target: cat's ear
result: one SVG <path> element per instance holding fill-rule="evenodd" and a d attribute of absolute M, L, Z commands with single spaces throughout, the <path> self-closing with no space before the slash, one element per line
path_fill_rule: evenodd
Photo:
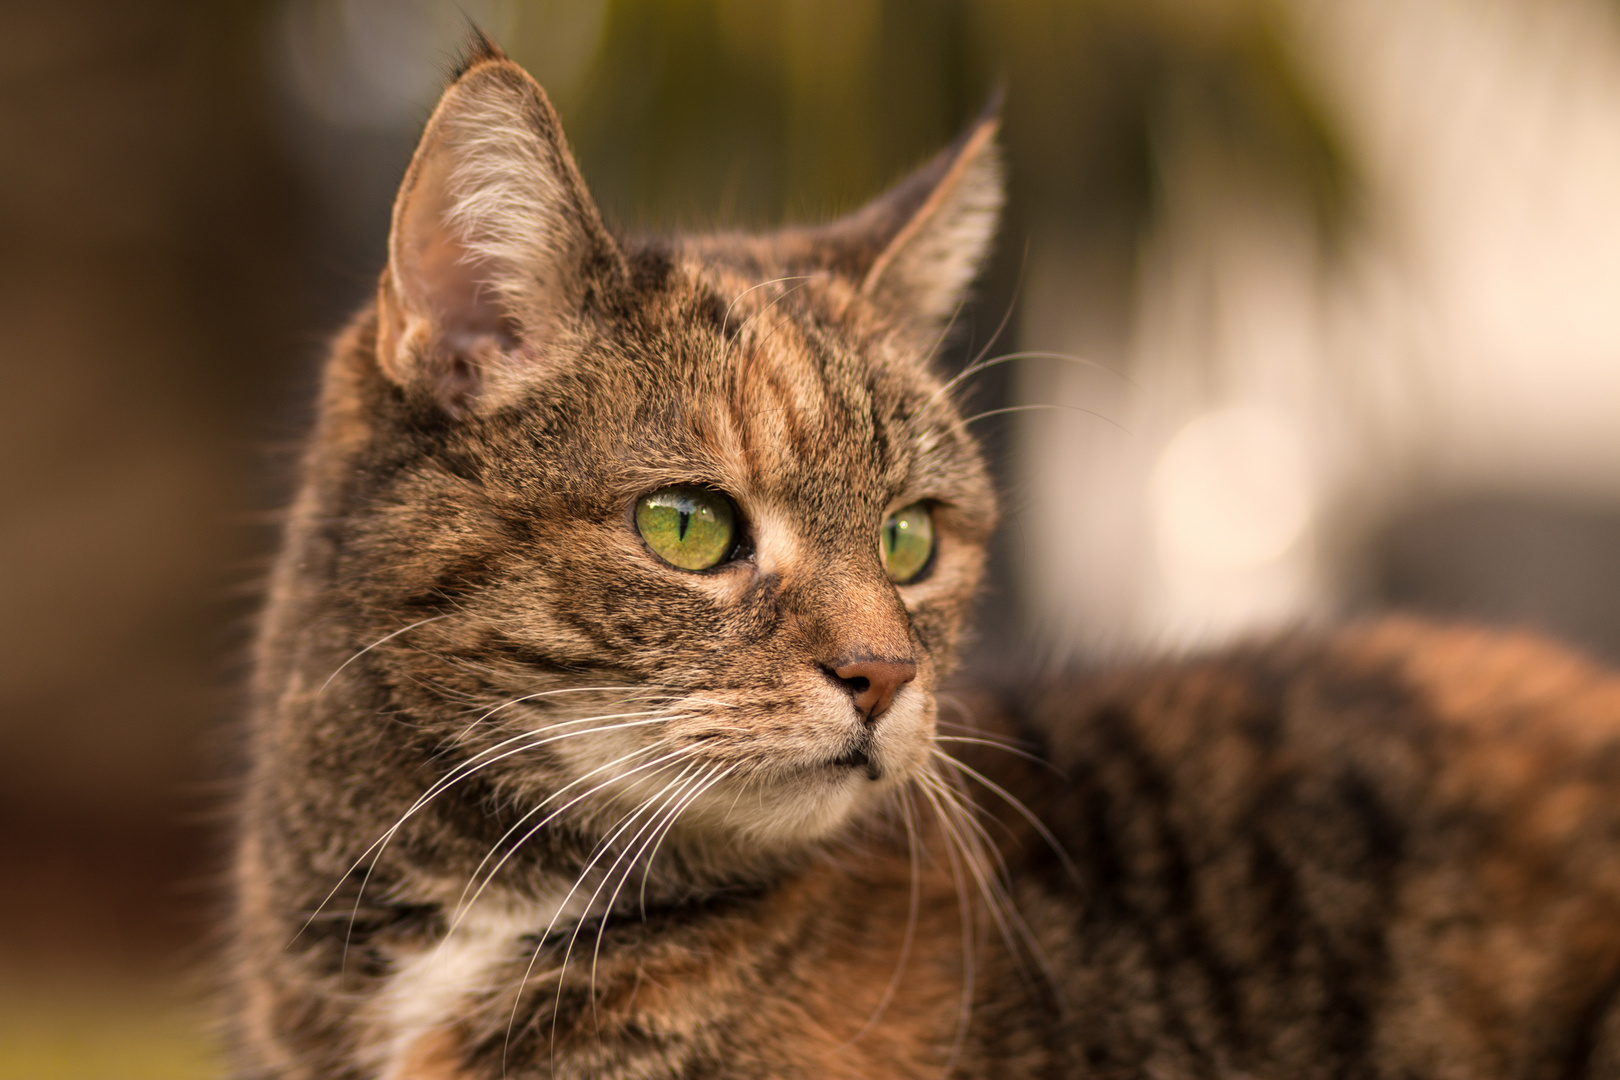
<path fill-rule="evenodd" d="M 850 216 L 825 228 L 824 235 L 836 248 L 836 265 L 859 280 L 862 292 L 896 313 L 935 324 L 951 316 L 989 251 L 1004 199 L 1002 167 L 996 137 L 999 127 L 998 102 L 994 101 L 952 144 L 881 197 Z"/>
<path fill-rule="evenodd" d="M 623 260 L 581 178 L 553 108 L 538 84 L 487 40 L 479 40 L 464 71 L 445 92 L 429 120 L 400 189 L 393 212 L 388 265 L 379 288 L 378 363 L 400 385 L 426 387 L 453 414 L 461 411 L 502 371 L 565 345 L 578 327 L 589 296 L 623 271 Z"/>

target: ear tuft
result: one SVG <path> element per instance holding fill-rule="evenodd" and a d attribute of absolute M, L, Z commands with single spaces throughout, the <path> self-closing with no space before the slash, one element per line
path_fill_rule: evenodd
<path fill-rule="evenodd" d="M 553 110 L 539 85 L 483 38 L 471 66 L 445 92 L 428 123 L 395 202 L 388 263 L 379 291 L 379 361 L 387 374 L 402 385 L 424 385 L 452 414 L 465 409 L 497 372 L 565 343 L 578 323 L 591 278 L 622 267 L 622 259 L 585 188 Z"/>
<path fill-rule="evenodd" d="M 509 59 L 499 45 L 480 27 L 469 19 L 467 23 L 468 39 L 459 58 L 451 69 L 450 78 L 451 83 L 459 80 L 474 67 L 482 63 L 492 61 L 504 61 Z"/>
<path fill-rule="evenodd" d="M 793 246 L 808 240 L 811 262 L 855 280 L 865 294 L 898 317 L 929 329 L 949 318 L 979 270 L 994 237 L 1004 199 L 1002 168 L 997 144 L 999 93 L 975 122 L 948 147 L 885 194 L 848 217 L 805 233 L 784 234 Z"/>

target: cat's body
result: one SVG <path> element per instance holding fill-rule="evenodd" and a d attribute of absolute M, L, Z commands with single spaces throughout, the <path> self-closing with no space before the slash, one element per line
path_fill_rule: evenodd
<path fill-rule="evenodd" d="M 544 1076 L 1289 1076 L 1562 1077 L 1620 1075 L 1612 1002 L 1620 973 L 1620 681 L 1545 646 L 1400 623 L 1005 695 L 934 696 L 950 667 L 995 511 L 979 454 L 929 359 L 989 237 L 999 196 L 989 121 L 867 211 L 818 231 L 628 243 L 603 229 L 539 88 L 487 46 L 445 95 L 403 186 L 379 301 L 339 340 L 261 640 L 251 774 L 238 863 L 238 1042 L 242 1077 L 432 1080 Z M 687 530 L 707 513 L 725 541 L 700 559 Z M 929 538 L 906 565 L 901 525 Z M 678 538 L 658 528 L 679 509 Z"/>

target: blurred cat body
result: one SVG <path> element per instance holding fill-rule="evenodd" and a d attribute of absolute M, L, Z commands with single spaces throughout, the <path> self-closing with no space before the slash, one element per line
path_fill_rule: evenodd
<path fill-rule="evenodd" d="M 996 513 L 982 458 L 931 358 L 990 241 L 1002 193 L 990 118 L 880 200 L 839 223 L 772 234 L 621 240 L 602 226 L 545 96 L 521 69 L 482 44 L 437 106 L 400 192 L 379 299 L 338 340 L 263 628 L 238 862 L 236 1047 L 242 1078 L 1118 1076 L 1620 1076 L 1620 858 L 1620 680 L 1542 643 L 1397 621 L 1039 689 L 943 695 Z M 741 522 L 725 559 L 696 571 L 669 564 L 638 531 L 638 499 L 675 489 L 715 493 Z M 879 530 L 905 507 L 925 507 L 935 544 L 923 570 L 900 581 L 886 569 Z"/>

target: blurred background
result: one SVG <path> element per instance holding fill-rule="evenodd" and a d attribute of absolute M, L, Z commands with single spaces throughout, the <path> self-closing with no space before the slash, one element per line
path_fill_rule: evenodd
<path fill-rule="evenodd" d="M 393 190 L 471 17 L 548 86 L 607 216 L 628 231 L 814 220 L 858 205 L 943 143 L 1003 84 L 1011 198 L 1001 245 L 944 363 L 988 365 L 968 381 L 967 404 L 995 459 L 1007 510 L 974 666 L 988 673 L 1198 645 L 1248 632 L 1395 607 L 1544 629 L 1595 655 L 1620 660 L 1620 3 L 1604 0 L 560 0 L 79 0 L 0 4 L 0 506 L 0 895 L 0 1079 L 211 1076 L 208 970 L 243 648 L 324 342 L 376 280 Z"/>

